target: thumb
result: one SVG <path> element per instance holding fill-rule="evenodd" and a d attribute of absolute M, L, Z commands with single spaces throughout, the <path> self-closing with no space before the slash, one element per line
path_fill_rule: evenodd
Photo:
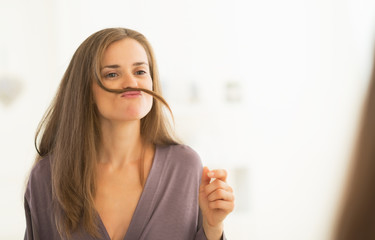
<path fill-rule="evenodd" d="M 202 173 L 201 182 L 200 187 L 203 187 L 209 184 L 211 179 L 212 178 L 208 177 L 208 173 L 209 171 L 208 167 L 204 167 Z"/>

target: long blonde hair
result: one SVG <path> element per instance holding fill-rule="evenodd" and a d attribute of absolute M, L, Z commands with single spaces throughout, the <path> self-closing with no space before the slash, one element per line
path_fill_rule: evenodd
<path fill-rule="evenodd" d="M 98 116 L 98 111 L 93 100 L 92 86 L 95 80 L 102 88 L 99 71 L 102 57 L 104 52 L 111 43 L 127 38 L 131 38 L 137 41 L 144 47 L 148 57 L 150 72 L 153 82 L 153 90 L 152 94 L 159 101 L 153 101 L 152 109 L 141 121 L 141 135 L 144 142 L 160 145 L 178 144 L 178 141 L 174 135 L 168 120 L 163 112 L 163 104 L 169 108 L 161 96 L 161 90 L 155 58 L 150 44 L 143 35 L 133 30 L 121 28 L 108 28 L 94 33 L 83 42 L 75 52 L 63 77 L 55 97 L 39 125 L 35 138 L 35 144 L 38 154 L 34 163 L 49 155 L 51 161 L 52 193 L 56 224 L 60 234 L 69 237 L 81 224 L 88 233 L 94 236 L 98 236 L 97 221 L 97 215 L 94 204 L 94 200 L 96 188 L 95 177 L 98 149 L 101 137 Z M 143 167 L 140 174 L 143 177 Z"/>

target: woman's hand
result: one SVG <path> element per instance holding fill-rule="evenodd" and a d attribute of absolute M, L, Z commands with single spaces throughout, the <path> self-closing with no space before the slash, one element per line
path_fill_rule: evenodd
<path fill-rule="evenodd" d="M 233 211 L 234 207 L 234 196 L 232 188 L 226 183 L 227 173 L 224 169 L 213 170 L 211 171 L 206 167 L 204 167 L 199 191 L 199 202 L 201 210 L 203 217 L 203 226 L 206 236 L 210 240 L 218 240 L 221 238 L 223 231 L 223 221 L 228 214 Z M 215 179 L 212 181 L 210 180 Z"/>

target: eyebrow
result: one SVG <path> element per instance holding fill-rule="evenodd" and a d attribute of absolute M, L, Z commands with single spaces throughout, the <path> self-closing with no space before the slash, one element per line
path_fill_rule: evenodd
<path fill-rule="evenodd" d="M 133 66 L 139 66 L 144 65 L 148 66 L 148 63 L 144 62 L 137 62 L 133 63 Z"/>
<path fill-rule="evenodd" d="M 120 65 L 116 64 L 112 64 L 114 65 L 107 65 L 101 68 L 101 70 L 105 69 L 106 68 L 111 68 L 113 69 L 120 68 Z M 148 63 L 144 62 L 136 62 L 131 65 L 133 66 L 139 66 L 144 65 L 148 66 Z"/>

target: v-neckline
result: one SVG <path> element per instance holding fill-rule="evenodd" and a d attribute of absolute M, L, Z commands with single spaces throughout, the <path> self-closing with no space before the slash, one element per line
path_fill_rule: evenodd
<path fill-rule="evenodd" d="M 144 186 L 137 204 L 132 216 L 126 233 L 123 240 L 132 239 L 138 239 L 146 223 L 146 221 L 149 217 L 151 211 L 149 211 L 153 204 L 149 203 L 143 203 L 151 198 L 147 196 L 154 196 L 157 189 L 158 182 L 157 180 L 158 176 L 153 172 L 158 172 L 157 169 L 159 169 L 158 158 L 159 147 L 156 145 L 151 167 Z M 99 227 L 102 231 L 106 240 L 111 240 L 108 232 L 98 212 L 97 215 L 99 222 Z M 141 221 L 143 224 L 136 223 Z"/>

